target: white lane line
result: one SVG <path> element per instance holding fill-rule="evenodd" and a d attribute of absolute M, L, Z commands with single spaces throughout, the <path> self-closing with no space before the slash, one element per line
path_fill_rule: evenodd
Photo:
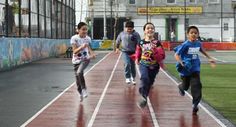
<path fill-rule="evenodd" d="M 217 118 L 211 113 L 210 112 L 210 111 L 206 109 L 208 108 L 206 108 L 201 104 L 198 105 L 210 116 L 222 127 L 226 127 L 226 125 L 225 125 Z M 160 70 L 169 78 L 178 86 L 178 83 L 169 75 L 162 69 Z M 188 96 L 189 97 L 192 99 L 192 96 L 187 92 L 185 92 Z"/>
<path fill-rule="evenodd" d="M 150 113 L 153 123 L 154 127 L 160 127 L 157 120 L 155 113 L 150 100 L 148 96 L 147 98 L 147 102 Z M 137 66 L 136 67 L 137 71 L 139 75 L 140 78 L 141 76 L 141 74 Z"/>
<path fill-rule="evenodd" d="M 235 53 L 236 51 L 234 50 L 216 50 L 215 52 L 230 53 Z"/>
<path fill-rule="evenodd" d="M 224 62 L 222 63 L 227 63 L 229 61 L 222 60 L 215 57 L 211 57 L 217 61 Z"/>
<path fill-rule="evenodd" d="M 67 91 L 74 85 L 75 85 L 75 82 L 74 82 L 62 92 L 56 97 L 52 100 L 40 110 L 34 115 L 23 124 L 19 127 L 24 127 L 34 120 L 38 115 L 39 115 L 53 103 Z M 94 68 L 111 54 L 111 52 L 109 53 L 105 56 L 99 61 L 95 64 L 87 71 L 86 70 L 85 75 L 89 72 Z"/>
<path fill-rule="evenodd" d="M 215 57 L 211 56 L 214 60 L 225 63 L 229 62 L 228 61 L 222 60 Z M 205 58 L 207 57 L 202 54 L 201 55 L 201 56 Z"/>
<path fill-rule="evenodd" d="M 121 56 L 121 52 L 120 54 L 113 69 L 108 81 L 106 85 L 100 98 L 93 113 L 91 118 L 89 122 L 87 127 L 92 127 L 94 122 L 96 118 L 96 116 L 101 106 L 101 105 L 106 93 L 109 86 L 112 78 L 113 78 L 114 73 L 116 69 Z"/>

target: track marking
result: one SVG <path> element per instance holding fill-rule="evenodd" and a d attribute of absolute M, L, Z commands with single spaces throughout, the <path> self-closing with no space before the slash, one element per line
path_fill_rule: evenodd
<path fill-rule="evenodd" d="M 219 50 L 216 50 L 218 51 L 214 51 L 216 52 L 229 53 L 236 53 L 236 51 L 234 50 L 228 50 L 230 51 L 226 50 L 221 50 L 223 51 Z"/>
<path fill-rule="evenodd" d="M 113 77 L 115 70 L 116 69 L 121 56 L 121 52 L 120 54 L 113 69 L 108 81 L 107 82 L 107 83 L 100 98 L 98 102 L 91 118 L 89 122 L 87 127 L 92 127 L 94 122 L 96 118 L 96 116 L 101 106 L 101 105 L 106 93 L 111 81 L 111 80 Z"/>
<path fill-rule="evenodd" d="M 222 60 L 215 57 L 211 56 L 214 60 L 224 63 L 227 63 L 229 61 Z M 205 58 L 207 57 L 203 55 L 203 54 L 199 55 Z"/>
<path fill-rule="evenodd" d="M 72 83 L 72 84 L 63 91 L 57 96 L 46 105 L 34 115 L 23 124 L 19 127 L 24 127 L 34 120 L 37 116 L 38 116 L 46 109 L 60 97 L 74 85 L 75 85 L 75 82 Z M 87 71 L 86 71 L 84 75 L 85 75 L 98 65 L 100 63 L 107 57 L 111 54 L 111 52 L 109 53 L 105 56 L 99 61 L 95 64 Z"/>
<path fill-rule="evenodd" d="M 160 127 L 157 120 L 155 113 L 150 100 L 148 96 L 147 98 L 147 102 L 150 113 L 153 123 L 154 127 Z M 139 77 L 141 77 L 141 74 L 137 66 L 136 67 Z"/>
<path fill-rule="evenodd" d="M 217 118 L 211 113 L 210 112 L 210 111 L 206 109 L 208 108 L 206 108 L 200 103 L 199 102 L 199 106 L 210 116 L 222 127 L 226 127 L 226 125 L 225 125 Z M 178 83 L 169 75 L 162 69 L 159 69 L 169 78 L 178 86 Z M 192 96 L 187 92 L 184 93 L 188 94 L 186 95 L 192 99 Z"/>

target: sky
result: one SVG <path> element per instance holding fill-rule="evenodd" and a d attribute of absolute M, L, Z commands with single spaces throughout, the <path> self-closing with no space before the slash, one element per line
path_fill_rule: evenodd
<path fill-rule="evenodd" d="M 86 14 L 87 0 L 76 0 L 76 8 L 75 6 L 76 14 L 76 24 L 77 24 L 81 21 L 85 21 Z M 81 2 L 82 4 L 82 19 L 81 16 Z"/>

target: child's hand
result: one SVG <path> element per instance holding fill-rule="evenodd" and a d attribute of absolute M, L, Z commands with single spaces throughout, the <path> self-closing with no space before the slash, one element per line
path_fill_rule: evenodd
<path fill-rule="evenodd" d="M 117 55 L 120 51 L 117 47 L 115 52 Z"/>
<path fill-rule="evenodd" d="M 95 55 L 94 53 L 90 55 L 90 59 L 95 59 L 96 57 L 96 53 Z"/>
<path fill-rule="evenodd" d="M 208 59 L 209 62 L 212 68 L 215 68 L 216 64 L 214 63 L 216 63 L 215 60 L 214 60 L 210 58 L 211 59 Z"/>
<path fill-rule="evenodd" d="M 87 45 L 89 44 L 85 43 L 81 45 L 82 50 L 83 49 L 89 46 Z"/>
<path fill-rule="evenodd" d="M 138 66 L 139 64 L 139 60 L 137 59 L 136 58 L 135 62 Z"/>

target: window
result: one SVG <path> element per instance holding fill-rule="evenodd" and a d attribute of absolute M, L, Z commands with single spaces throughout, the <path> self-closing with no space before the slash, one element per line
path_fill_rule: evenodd
<path fill-rule="evenodd" d="M 173 4 L 177 2 L 174 0 L 167 0 L 167 4 Z"/>
<path fill-rule="evenodd" d="M 229 30 L 228 23 L 224 23 L 224 31 L 228 31 Z"/>
<path fill-rule="evenodd" d="M 192 3 L 196 3 L 196 0 L 191 0 L 188 2 Z"/>
<path fill-rule="evenodd" d="M 129 0 L 129 4 L 135 4 L 135 0 Z"/>
<path fill-rule="evenodd" d="M 219 3 L 219 0 L 208 0 L 208 3 Z"/>

